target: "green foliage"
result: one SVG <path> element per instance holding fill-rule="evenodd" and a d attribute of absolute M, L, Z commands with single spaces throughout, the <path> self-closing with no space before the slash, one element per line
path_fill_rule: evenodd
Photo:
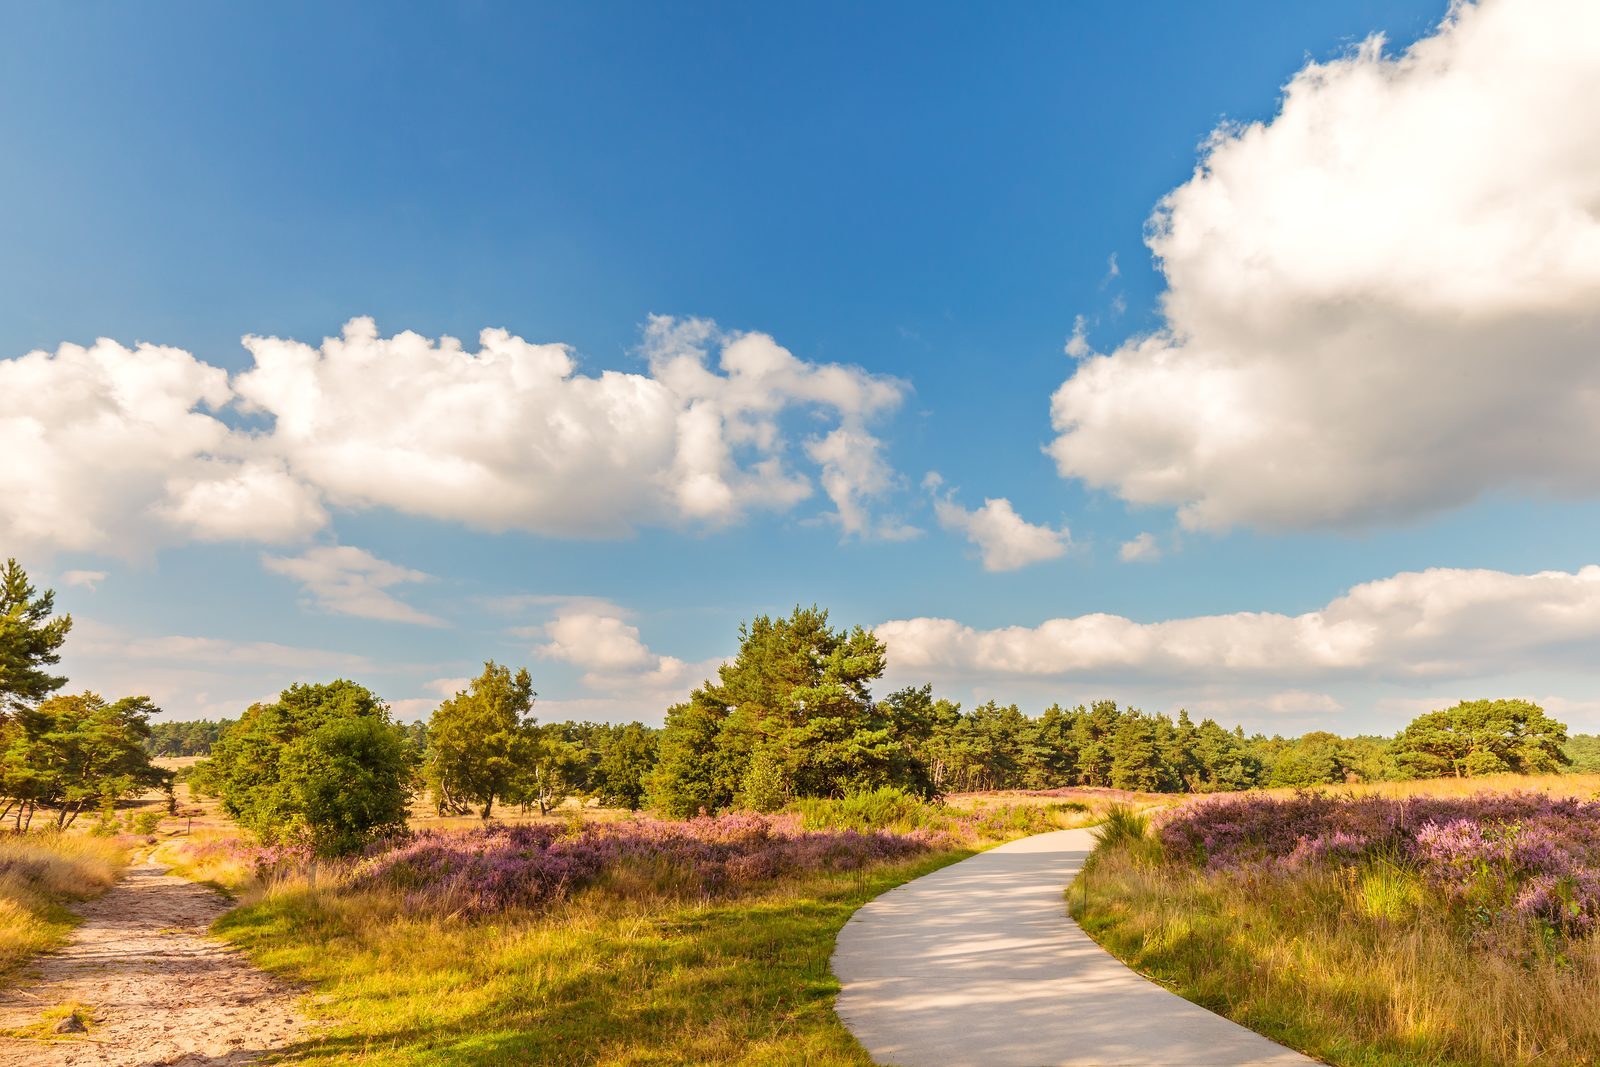
<path fill-rule="evenodd" d="M 1570 761 L 1562 749 L 1567 741 L 1566 726 L 1548 717 L 1540 706 L 1523 700 L 1476 700 L 1419 716 L 1397 736 L 1391 753 L 1401 776 L 1415 778 L 1475 775 L 1510 772 L 1534 774 L 1554 772 Z"/>
<path fill-rule="evenodd" d="M 644 805 L 647 778 L 655 762 L 657 746 L 656 733 L 636 722 L 612 728 L 605 733 L 599 749 L 594 773 L 588 785 L 590 791 L 605 804 L 638 810 Z"/>
<path fill-rule="evenodd" d="M 424 778 L 440 813 L 463 814 L 476 803 L 483 819 L 490 818 L 495 800 L 512 798 L 518 790 L 523 769 L 532 764 L 539 744 L 530 715 L 535 698 L 529 673 L 523 668 L 514 677 L 509 668 L 488 661 L 482 673 L 467 689 L 444 701 L 431 717 L 427 733 L 428 755 Z"/>
<path fill-rule="evenodd" d="M 932 793 L 932 785 L 920 752 L 931 728 L 931 703 L 913 690 L 875 704 L 869 686 L 884 673 L 885 647 L 861 626 L 849 631 L 831 629 L 825 610 L 797 607 L 787 619 L 759 616 L 741 629 L 739 654 L 719 670 L 719 681 L 696 688 L 688 701 L 669 710 L 650 787 L 651 804 L 666 814 L 681 816 L 723 809 L 742 801 L 772 808 L 789 796 L 836 796 L 892 784 Z"/>
<path fill-rule="evenodd" d="M 345 679 L 323 684 L 296 684 L 283 691 L 275 703 L 252 705 L 215 745 L 211 757 L 191 779 L 191 785 L 218 794 L 227 813 L 266 842 L 302 842 L 327 855 L 352 851 L 371 838 L 404 825 L 411 770 L 403 731 L 391 721 L 387 705 L 364 687 Z"/>
<path fill-rule="evenodd" d="M 1113 848 L 1143 842 L 1147 839 L 1149 824 L 1148 816 L 1131 807 L 1118 804 L 1106 809 L 1103 820 L 1092 833 L 1099 845 L 1105 848 Z"/>
<path fill-rule="evenodd" d="M 1 815 L 13 812 L 17 829 L 25 826 L 39 807 L 56 809 L 58 827 L 70 826 L 82 812 L 109 808 L 121 799 L 165 784 L 170 776 L 151 765 L 143 745 L 149 734 L 148 716 L 159 711 L 146 697 L 130 697 L 109 704 L 93 692 L 54 696 L 35 706 L 20 706 L 0 726 L 0 792 L 6 803 Z"/>
<path fill-rule="evenodd" d="M 234 720 L 223 719 L 219 720 L 199 720 L 153 723 L 150 727 L 150 735 L 144 746 L 147 753 L 153 757 L 209 756 L 213 746 Z"/>
<path fill-rule="evenodd" d="M 51 619 L 54 608 L 54 591 L 38 593 L 14 558 L 9 559 L 0 573 L 0 714 L 35 704 L 61 688 L 67 679 L 49 674 L 46 668 L 59 663 L 59 650 L 72 626 L 70 614 Z"/>
<path fill-rule="evenodd" d="M 356 852 L 376 834 L 403 827 L 407 813 L 411 767 L 404 735 L 382 716 L 362 715 L 333 718 L 286 745 L 278 769 L 290 791 L 309 845 L 320 855 L 341 855 Z"/>
<path fill-rule="evenodd" d="M 1573 773 L 1591 774 L 1600 773 L 1600 735 L 1588 734 L 1578 734 L 1570 736 L 1563 750 L 1569 761 L 1568 770 Z"/>
<path fill-rule="evenodd" d="M 867 792 L 850 794 L 841 798 L 803 798 L 794 802 L 790 809 L 800 814 L 803 827 L 808 830 L 847 829 L 863 832 L 883 830 L 907 831 L 929 825 L 929 804 L 919 797 L 897 787 L 886 786 Z"/>

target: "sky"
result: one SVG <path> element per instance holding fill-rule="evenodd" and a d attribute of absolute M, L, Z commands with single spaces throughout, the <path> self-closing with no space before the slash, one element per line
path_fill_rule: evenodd
<path fill-rule="evenodd" d="M 356 677 L 408 719 L 423 716 L 491 659 L 531 669 L 542 719 L 660 720 L 735 649 L 741 621 L 814 603 L 885 640 L 889 687 L 927 682 L 954 700 L 1042 707 L 1107 698 L 1271 732 L 1393 732 L 1416 713 L 1478 696 L 1533 698 L 1578 730 L 1600 730 L 1600 135 L 1586 105 L 1600 96 L 1600 7 L 1586 1 L 1229 3 L 1202 5 L 937 4 L 4 5 L 0 14 L 0 556 L 16 556 L 76 622 L 62 662 L 74 689 L 152 696 L 172 719 L 232 715 L 294 681 Z"/>

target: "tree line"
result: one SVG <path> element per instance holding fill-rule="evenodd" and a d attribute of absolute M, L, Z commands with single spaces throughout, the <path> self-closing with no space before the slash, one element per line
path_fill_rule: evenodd
<path fill-rule="evenodd" d="M 298 683 L 230 720 L 150 725 L 157 708 L 144 696 L 107 701 L 94 694 L 58 695 L 66 680 L 50 674 L 72 619 L 53 616 L 53 594 L 36 592 L 13 560 L 0 575 L 0 811 L 22 828 L 39 808 L 55 810 L 58 825 L 172 780 L 149 761 L 153 755 L 207 755 L 190 774 L 193 788 L 218 796 L 229 814 L 264 840 L 301 843 L 323 853 L 347 852 L 405 824 L 413 799 L 423 796 L 439 814 L 490 817 L 508 807 L 547 812 L 573 796 L 677 817 L 736 808 L 770 812 L 803 797 L 840 796 L 889 786 L 930 800 L 950 792 L 1083 786 L 1188 793 L 1410 777 L 1545 772 L 1600 760 L 1600 749 L 1523 700 L 1474 701 L 1421 716 L 1393 738 L 1313 732 L 1290 740 L 1225 728 L 1212 719 L 1151 714 L 1107 700 L 1067 708 L 1055 703 L 1035 717 L 991 701 L 966 711 L 925 685 L 874 696 L 887 664 L 884 644 L 863 627 L 834 628 L 821 608 L 797 608 L 786 617 L 758 616 L 740 628 L 738 654 L 683 702 L 668 709 L 662 726 L 537 721 L 531 675 L 493 662 L 422 723 L 399 724 L 382 698 L 355 682 Z"/>

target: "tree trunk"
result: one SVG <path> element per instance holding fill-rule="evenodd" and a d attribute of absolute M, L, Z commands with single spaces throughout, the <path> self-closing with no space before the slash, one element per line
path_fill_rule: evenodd
<path fill-rule="evenodd" d="M 491 792 L 486 800 L 482 810 L 481 817 L 484 822 L 488 822 L 491 816 L 492 806 L 495 798 Z"/>

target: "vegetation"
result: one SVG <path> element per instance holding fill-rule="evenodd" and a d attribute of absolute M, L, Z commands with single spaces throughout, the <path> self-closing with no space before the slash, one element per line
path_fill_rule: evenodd
<path fill-rule="evenodd" d="M 828 965 L 837 931 L 856 908 L 891 886 L 964 856 L 984 844 L 1085 817 L 1089 805 L 1053 800 L 960 813 L 899 792 L 864 801 L 813 801 L 806 813 L 738 814 L 674 821 L 639 818 L 610 823 L 567 821 L 418 833 L 368 855 L 324 866 L 314 893 L 285 853 L 215 838 L 183 850 L 190 875 L 221 880 L 241 895 L 245 905 L 220 922 L 217 932 L 247 949 L 258 963 L 314 988 L 327 1033 L 294 1053 L 305 1062 L 424 1063 L 780 1063 L 867 1064 L 867 1057 L 830 1010 L 837 987 Z M 832 824 L 831 816 L 853 822 L 905 821 L 908 831 Z"/>
<path fill-rule="evenodd" d="M 15 559 L 9 559 L 0 573 L 0 714 L 35 704 L 62 687 L 67 679 L 49 673 L 45 669 L 60 662 L 59 650 L 73 625 L 69 614 L 54 618 L 54 591 L 39 594 Z"/>
<path fill-rule="evenodd" d="M 794 1063 L 865 1066 L 868 1058 L 831 1010 L 837 984 L 828 966 L 837 931 L 858 907 L 893 886 L 965 855 L 940 851 L 857 870 L 819 870 L 760 882 L 744 893 L 704 899 L 668 892 L 621 877 L 538 911 L 512 910 L 486 920 L 466 922 L 408 908 L 401 894 L 389 888 L 311 892 L 300 879 L 283 880 L 219 922 L 217 932 L 249 952 L 257 963 L 317 990 L 322 1034 L 295 1051 L 296 1062 L 386 1065 L 431 1063 L 494 1064 Z"/>
<path fill-rule="evenodd" d="M 119 800 L 171 783 L 169 774 L 152 766 L 142 744 L 148 736 L 148 716 L 156 710 L 146 697 L 125 698 L 109 704 L 96 694 L 86 692 L 80 695 L 55 695 L 34 706 L 20 704 L 0 724 L 0 819 L 12 815 L 14 830 L 27 829 L 39 807 L 56 809 L 56 829 L 68 828 L 85 809 L 109 812 Z"/>
<path fill-rule="evenodd" d="M 96 895 L 114 883 L 127 860 L 123 848 L 108 838 L 84 834 L 37 833 L 0 835 L 0 980 L 8 978 L 32 956 L 60 945 L 76 923 L 66 904 Z"/>
<path fill-rule="evenodd" d="M 210 755 L 213 746 L 233 723 L 232 719 L 212 720 L 203 719 L 150 724 L 150 735 L 145 744 L 145 750 L 151 757 L 185 757 Z"/>
<path fill-rule="evenodd" d="M 215 746 L 211 757 L 190 783 L 219 796 L 227 813 L 265 842 L 296 842 L 321 855 L 352 853 L 376 837 L 404 828 L 413 771 L 412 751 L 402 730 L 392 723 L 386 703 L 355 682 L 340 680 L 326 684 L 289 686 L 274 703 L 252 705 Z"/>
<path fill-rule="evenodd" d="M 1406 795 L 1261 795 L 1205 801 L 1172 811 L 1149 833 L 1135 825 L 1106 836 L 1069 896 L 1074 914 L 1109 950 L 1191 999 L 1292 1046 L 1340 1064 L 1484 1064 L 1593 1062 L 1600 1057 L 1600 1022 L 1591 1011 L 1551 1011 L 1551 1005 L 1588 1003 L 1600 979 L 1600 803 L 1537 792 L 1453 794 L 1426 782 Z"/>
<path fill-rule="evenodd" d="M 1390 754 L 1404 777 L 1419 778 L 1477 776 L 1509 772 L 1529 774 L 1551 773 L 1570 761 L 1562 749 L 1567 740 L 1565 726 L 1547 717 L 1539 706 L 1520 700 L 1477 700 L 1420 716 L 1407 726 L 1397 738 Z"/>

